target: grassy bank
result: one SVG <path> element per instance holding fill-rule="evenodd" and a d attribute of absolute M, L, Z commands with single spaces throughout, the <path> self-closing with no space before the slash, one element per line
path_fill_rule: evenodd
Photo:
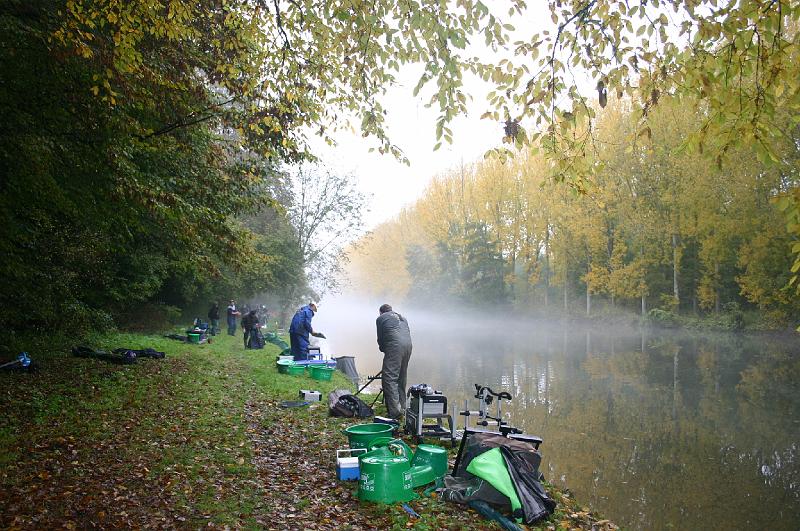
<path fill-rule="evenodd" d="M 334 449 L 347 445 L 341 430 L 351 422 L 328 417 L 325 404 L 299 409 L 280 409 L 279 402 L 296 398 L 298 389 L 312 387 L 326 393 L 336 387 L 349 387 L 339 373 L 331 383 L 278 374 L 273 363 L 278 349 L 270 345 L 262 351 L 244 351 L 239 337 L 218 336 L 212 344 L 189 345 L 156 336 L 115 334 L 94 340 L 94 348 L 154 348 L 168 353 L 163 360 L 141 359 L 134 365 L 120 366 L 96 360 L 71 357 L 67 349 L 30 352 L 40 367 L 39 373 L 1 373 L 3 418 L 0 422 L 0 528 L 180 527 L 291 528 L 343 529 L 394 528 L 443 529 L 488 528 L 488 523 L 462 507 L 424 496 L 410 504 L 422 517 L 413 520 L 398 506 L 362 504 L 352 497 L 357 484 L 337 482 L 333 470 Z M 558 513 L 541 528 L 589 528 L 598 521 L 563 492 L 552 492 L 560 503 Z"/>

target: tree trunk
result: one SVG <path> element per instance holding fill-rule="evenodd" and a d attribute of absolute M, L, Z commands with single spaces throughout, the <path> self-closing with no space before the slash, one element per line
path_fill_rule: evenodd
<path fill-rule="evenodd" d="M 715 313 L 718 314 L 720 313 L 720 309 L 721 303 L 720 299 L 719 278 L 719 263 L 715 261 L 715 267 L 714 271 L 715 275 Z"/>
<path fill-rule="evenodd" d="M 549 257 L 549 221 L 547 221 L 545 229 L 545 250 L 544 281 L 544 305 L 546 309 L 549 304 L 549 270 L 550 266 Z"/>
<path fill-rule="evenodd" d="M 587 257 L 587 269 L 586 292 L 586 316 L 589 317 L 591 313 L 591 301 L 590 282 L 588 276 L 591 272 L 591 254 L 588 249 L 588 244 L 586 253 Z"/>
<path fill-rule="evenodd" d="M 587 281 L 586 288 L 586 314 L 588 318 L 591 314 L 591 295 L 589 283 Z"/>
<path fill-rule="evenodd" d="M 646 316 L 647 311 L 646 306 L 646 295 L 642 294 L 641 297 L 641 313 L 642 317 Z"/>
<path fill-rule="evenodd" d="M 678 405 L 680 396 L 679 385 L 679 357 L 680 347 L 676 346 L 674 349 L 673 360 L 673 392 L 672 415 L 673 420 L 677 420 L 677 411 L 679 410 Z M 677 430 L 677 423 L 676 428 Z"/>
<path fill-rule="evenodd" d="M 678 282 L 679 278 L 678 265 L 678 234 L 674 233 L 672 235 L 673 263 L 673 295 L 677 304 L 676 311 L 679 311 L 680 300 L 679 287 Z"/>

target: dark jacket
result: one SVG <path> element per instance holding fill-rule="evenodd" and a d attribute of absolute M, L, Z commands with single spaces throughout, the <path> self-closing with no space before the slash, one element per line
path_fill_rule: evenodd
<path fill-rule="evenodd" d="M 211 320 L 218 320 L 219 318 L 219 306 L 217 305 L 213 305 L 209 311 L 208 314 L 208 318 Z"/>
<path fill-rule="evenodd" d="M 389 311 L 380 315 L 376 320 L 377 334 L 377 340 L 380 351 L 385 353 L 395 349 L 403 349 L 410 348 L 412 345 L 410 330 L 407 320 L 401 315 L 393 311 Z"/>
<path fill-rule="evenodd" d="M 258 324 L 258 316 L 253 313 L 249 313 L 243 317 L 241 322 L 242 328 L 248 330 L 252 328 Z"/>

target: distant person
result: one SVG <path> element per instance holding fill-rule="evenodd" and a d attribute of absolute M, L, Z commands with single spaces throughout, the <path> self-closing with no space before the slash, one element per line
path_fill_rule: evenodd
<path fill-rule="evenodd" d="M 398 419 L 405 413 L 407 375 L 407 371 L 412 349 L 412 343 L 408 321 L 401 315 L 393 310 L 389 304 L 383 304 L 379 309 L 379 316 L 376 320 L 377 340 L 380 351 L 384 353 L 382 368 L 382 389 L 389 416 L 394 419 Z"/>
<path fill-rule="evenodd" d="M 208 317 L 210 324 L 210 335 L 216 335 L 219 331 L 219 319 L 220 321 L 219 312 L 219 302 L 214 302 L 208 312 Z"/>
<path fill-rule="evenodd" d="M 255 337 L 258 332 L 259 321 L 256 310 L 252 310 L 242 317 L 241 323 L 244 335 L 244 348 L 251 348 L 251 339 Z"/>
<path fill-rule="evenodd" d="M 229 305 L 227 308 L 227 315 L 228 335 L 235 336 L 236 326 L 236 317 L 241 314 L 236 308 L 235 301 L 231 300 Z"/>
<path fill-rule="evenodd" d="M 289 331 L 291 347 L 291 350 L 294 360 L 298 361 L 307 360 L 309 355 L 309 335 L 325 339 L 325 335 L 314 331 L 311 324 L 314 315 L 317 311 L 317 306 L 315 302 L 310 302 L 309 304 L 297 310 L 291 322 Z"/>

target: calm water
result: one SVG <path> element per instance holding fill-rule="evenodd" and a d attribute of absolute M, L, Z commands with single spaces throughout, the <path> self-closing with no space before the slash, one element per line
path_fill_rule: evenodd
<path fill-rule="evenodd" d="M 800 348 L 799 343 L 729 335 L 691 336 L 673 333 L 649 333 L 584 330 L 520 321 L 512 323 L 408 311 L 414 344 L 408 384 L 426 382 L 440 390 L 460 407 L 473 395 L 475 382 L 508 391 L 515 397 L 509 407 L 503 407 L 513 424 L 543 438 L 543 465 L 547 480 L 570 488 L 580 500 L 628 529 L 798 529 L 800 525 L 800 466 L 798 459 L 800 428 Z M 377 373 L 382 359 L 375 342 L 375 307 L 332 302 L 323 306 L 313 324 L 329 336 L 326 348 L 338 355 L 355 355 L 361 375 Z"/>

